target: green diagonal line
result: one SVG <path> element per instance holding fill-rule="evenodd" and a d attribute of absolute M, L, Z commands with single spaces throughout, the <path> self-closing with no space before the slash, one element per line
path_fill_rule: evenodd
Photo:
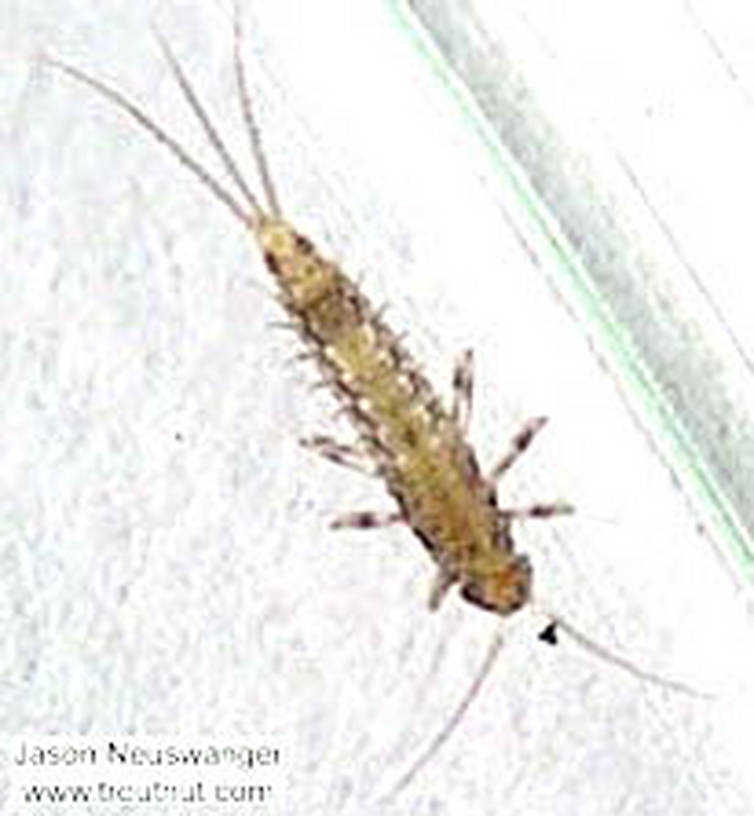
<path fill-rule="evenodd" d="M 480 109 L 472 93 L 456 74 L 421 23 L 404 0 L 385 0 L 391 16 L 413 47 L 443 84 L 464 118 L 485 146 L 503 183 L 513 190 L 520 207 L 514 215 L 526 235 L 538 246 L 545 245 L 549 251 L 545 264 L 559 292 L 595 347 L 681 486 L 685 494 L 717 541 L 724 543 L 730 556 L 737 562 L 747 582 L 754 577 L 754 545 L 733 507 L 705 462 L 696 443 L 664 394 L 657 379 L 636 347 L 630 332 L 622 327 L 613 310 L 593 284 L 587 271 L 557 222 Z"/>

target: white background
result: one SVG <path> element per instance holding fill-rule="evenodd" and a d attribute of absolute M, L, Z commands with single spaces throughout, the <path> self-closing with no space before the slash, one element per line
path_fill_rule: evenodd
<path fill-rule="evenodd" d="M 290 746 L 290 781 L 279 789 L 285 813 L 528 814 L 750 814 L 752 626 L 742 598 L 574 324 L 510 233 L 485 155 L 384 4 L 245 2 L 245 54 L 279 192 L 290 219 L 342 264 L 388 312 L 443 395 L 448 393 L 453 357 L 466 346 L 477 353 L 477 399 L 472 434 L 482 461 L 490 462 L 525 418 L 547 413 L 551 424 L 503 486 L 502 504 L 566 498 L 580 510 L 574 519 L 525 525 L 517 539 L 535 564 L 537 596 L 596 639 L 645 668 L 716 694 L 714 701 L 692 699 L 637 682 L 568 642 L 553 650 L 535 640 L 541 621 L 524 613 L 506 623 L 510 634 L 503 658 L 454 738 L 390 807 L 376 803 L 438 729 L 467 687 L 498 621 L 451 598 L 434 617 L 425 606 L 433 569 L 408 531 L 331 532 L 328 519 L 350 509 L 391 507 L 380 485 L 301 451 L 296 439 L 323 431 L 347 440 L 350 432 L 307 364 L 295 361 L 296 337 L 272 325 L 283 318 L 251 241 L 169 156 L 91 92 L 34 62 L 41 48 L 126 89 L 186 143 L 204 149 L 149 32 L 154 22 L 170 41 L 239 154 L 247 150 L 232 93 L 228 14 L 214 2 L 3 2 L 2 151 L 0 490 L 2 665 L 0 725 L 9 732 L 265 735 Z M 571 11 L 592 26 L 592 4 L 576 3 Z M 686 6 L 669 4 L 665 14 L 689 15 Z"/>

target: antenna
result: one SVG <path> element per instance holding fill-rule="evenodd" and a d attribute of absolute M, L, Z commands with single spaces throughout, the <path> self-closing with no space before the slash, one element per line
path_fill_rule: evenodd
<path fill-rule="evenodd" d="M 468 709 L 478 694 L 491 671 L 504 644 L 502 626 L 495 633 L 485 655 L 484 659 L 466 693 L 445 724 L 425 749 L 414 761 L 410 767 L 381 800 L 386 803 L 394 799 L 397 794 L 408 786 L 432 757 L 449 739 L 459 724 Z"/>
<path fill-rule="evenodd" d="M 714 699 L 714 695 L 700 691 L 682 682 L 669 679 L 643 669 L 627 659 L 613 652 L 590 638 L 561 616 L 545 610 L 532 600 L 531 605 L 546 616 L 550 621 L 539 635 L 539 639 L 551 645 L 557 645 L 557 634 L 558 630 L 565 632 L 571 639 L 584 649 L 604 661 L 628 673 L 636 679 L 654 684 L 677 693 L 682 693 L 700 699 Z"/>
<path fill-rule="evenodd" d="M 558 645 L 558 631 L 562 631 L 586 651 L 626 672 L 638 680 L 651 683 L 667 690 L 700 699 L 714 699 L 714 695 L 697 690 L 681 682 L 668 679 L 642 669 L 627 659 L 612 652 L 588 637 L 561 616 L 545 610 L 532 600 L 531 606 L 550 620 L 539 635 L 539 639 L 551 645 Z M 483 660 L 467 691 L 445 724 L 421 754 L 380 801 L 387 803 L 409 785 L 437 751 L 448 741 L 485 683 L 504 645 L 502 626 L 494 635 Z"/>

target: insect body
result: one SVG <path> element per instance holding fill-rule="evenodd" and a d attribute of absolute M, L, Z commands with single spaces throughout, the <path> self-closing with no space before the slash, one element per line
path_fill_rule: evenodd
<path fill-rule="evenodd" d="M 565 505 L 536 505 L 530 508 L 501 510 L 497 505 L 496 481 L 523 451 L 545 420 L 531 420 L 514 439 L 510 450 L 487 476 L 482 475 L 475 453 L 465 437 L 471 398 L 471 355 L 467 352 L 456 367 L 454 408 L 448 413 L 397 336 L 386 326 L 370 302 L 334 263 L 323 258 L 310 240 L 297 232 L 281 215 L 250 104 L 239 47 L 240 31 L 236 20 L 235 67 L 242 108 L 268 202 L 264 208 L 250 190 L 165 41 L 158 39 L 181 90 L 247 203 L 246 207 L 165 131 L 120 92 L 78 69 L 50 58 L 45 61 L 91 87 L 123 110 L 170 150 L 254 236 L 267 267 L 279 285 L 279 300 L 359 431 L 361 451 L 320 437 L 307 443 L 327 457 L 340 462 L 368 458 L 398 503 L 399 513 L 386 516 L 361 512 L 336 519 L 334 527 L 365 527 L 404 521 L 424 544 L 439 568 L 429 604 L 435 610 L 450 587 L 458 582 L 463 598 L 481 607 L 505 615 L 517 610 L 529 600 L 532 572 L 527 556 L 515 553 L 510 528 L 512 519 L 529 516 L 542 517 L 572 510 Z"/>
<path fill-rule="evenodd" d="M 370 303 L 335 265 L 323 259 L 309 241 L 295 232 L 285 221 L 263 217 L 257 233 L 267 265 L 279 283 L 283 303 L 357 427 L 364 446 L 400 507 L 400 514 L 387 520 L 405 520 L 425 545 L 440 569 L 431 604 L 436 608 L 444 591 L 457 581 L 464 597 L 476 604 L 504 614 L 519 608 L 529 597 L 531 571 L 527 559 L 513 552 L 509 518 L 498 510 L 494 484 L 482 476 L 473 451 L 454 417 L 446 412 L 394 334 L 379 319 Z M 370 514 L 356 514 L 350 518 L 351 526 L 372 526 L 380 520 Z"/>
<path fill-rule="evenodd" d="M 554 503 L 514 509 L 498 507 L 496 483 L 526 449 L 544 424 L 543 418 L 530 419 L 514 437 L 509 448 L 487 475 L 482 473 L 476 455 L 466 438 L 472 393 L 472 360 L 470 352 L 463 354 L 455 369 L 453 407 L 446 410 L 401 342 L 358 288 L 334 263 L 325 259 L 308 239 L 297 232 L 282 215 L 261 146 L 260 133 L 253 116 L 240 53 L 240 25 L 236 17 L 234 65 L 242 111 L 265 193 L 266 207 L 253 195 L 166 43 L 159 41 L 183 94 L 241 195 L 233 194 L 182 147 L 173 137 L 120 92 L 76 68 L 47 57 L 46 62 L 89 86 L 116 105 L 169 150 L 251 232 L 278 287 L 279 300 L 359 432 L 359 449 L 321 436 L 306 443 L 334 462 L 367 465 L 382 477 L 399 510 L 386 516 L 370 512 L 351 513 L 334 520 L 333 527 L 369 527 L 402 522 L 413 530 L 435 562 L 437 573 L 430 595 L 430 608 L 436 609 L 449 589 L 457 584 L 464 600 L 505 617 L 525 605 L 531 596 L 532 570 L 527 556 L 516 553 L 510 527 L 515 519 L 540 518 L 573 511 L 568 505 Z M 401 781 L 402 787 L 449 735 L 474 697 L 503 642 L 498 636 L 466 697 L 426 752 Z M 555 621 L 585 646 L 645 679 L 664 682 L 601 650 L 560 619 Z"/>

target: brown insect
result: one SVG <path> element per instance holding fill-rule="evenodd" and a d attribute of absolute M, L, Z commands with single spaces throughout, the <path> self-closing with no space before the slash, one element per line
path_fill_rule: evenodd
<path fill-rule="evenodd" d="M 500 508 L 496 484 L 526 450 L 545 423 L 545 418 L 530 419 L 514 436 L 507 451 L 487 473 L 483 473 L 467 435 L 473 393 L 472 352 L 466 351 L 456 364 L 453 380 L 454 399 L 450 411 L 445 409 L 403 344 L 356 285 L 283 217 L 262 147 L 261 134 L 252 110 L 240 48 L 240 22 L 236 14 L 234 29 L 234 70 L 241 109 L 266 198 L 264 206 L 251 191 L 167 43 L 158 36 L 160 46 L 181 91 L 237 189 L 233 193 L 200 164 L 171 135 L 119 91 L 75 67 L 47 57 L 44 61 L 88 86 L 126 113 L 179 160 L 252 234 L 277 285 L 281 304 L 358 431 L 359 446 L 345 445 L 322 435 L 302 442 L 332 461 L 368 470 L 382 477 L 399 510 L 386 515 L 367 511 L 350 513 L 332 521 L 335 528 L 371 528 L 396 523 L 408 525 L 425 547 L 437 567 L 429 599 L 430 610 L 437 609 L 450 588 L 457 584 L 464 600 L 504 617 L 523 607 L 531 598 L 532 570 L 528 557 L 516 552 L 511 529 L 514 521 L 572 513 L 571 505 L 547 502 L 521 508 Z M 498 634 L 467 694 L 444 728 L 392 791 L 404 787 L 452 732 L 477 693 L 503 644 Z M 686 689 L 645 672 L 601 649 L 560 619 L 550 615 L 552 622 L 540 637 L 554 643 L 556 623 L 591 650 L 643 678 Z"/>

